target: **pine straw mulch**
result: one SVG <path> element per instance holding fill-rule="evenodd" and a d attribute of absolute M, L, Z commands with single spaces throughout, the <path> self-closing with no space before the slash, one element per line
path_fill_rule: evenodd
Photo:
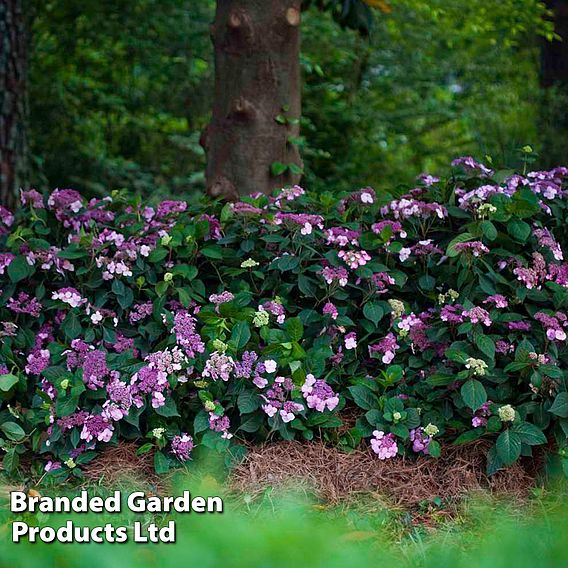
<path fill-rule="evenodd" d="M 519 462 L 489 478 L 485 473 L 486 461 L 485 455 L 490 444 L 484 440 L 461 446 L 445 447 L 441 458 L 421 457 L 415 459 L 399 458 L 381 461 L 371 450 L 346 453 L 319 442 L 280 442 L 250 447 L 244 461 L 233 470 L 229 478 L 229 486 L 233 489 L 253 496 L 258 495 L 270 487 L 300 487 L 313 492 L 315 496 L 331 503 L 336 503 L 359 493 L 375 493 L 387 498 L 393 505 L 409 508 L 438 497 L 451 501 L 456 501 L 472 492 L 483 491 L 520 499 L 526 498 L 536 483 L 538 474 L 543 463 L 543 455 Z"/>
<path fill-rule="evenodd" d="M 440 496 L 446 503 L 457 503 L 466 495 L 481 491 L 524 500 L 535 486 L 544 462 L 544 450 L 530 459 L 525 459 L 489 477 L 485 473 L 487 449 L 491 446 L 488 441 L 481 440 L 462 446 L 444 446 L 441 458 L 421 457 L 414 459 L 399 457 L 381 462 L 370 449 L 347 453 L 321 442 L 273 442 L 260 445 L 249 445 L 245 459 L 231 471 L 227 481 L 228 489 L 254 498 L 259 496 L 268 488 L 301 489 L 332 505 L 362 494 L 371 493 L 386 499 L 392 505 L 409 509 Z M 152 452 L 137 456 L 137 444 L 122 441 L 118 446 L 109 447 L 84 468 L 84 473 L 88 482 L 110 487 L 132 483 L 149 487 L 158 494 L 166 493 L 171 486 L 172 476 L 159 476 L 154 473 Z"/>
<path fill-rule="evenodd" d="M 150 452 L 140 455 L 136 454 L 139 447 L 135 442 L 121 441 L 118 445 L 107 447 L 89 463 L 84 466 L 83 472 L 87 482 L 94 483 L 108 487 L 115 487 L 122 484 L 145 485 L 154 488 L 159 492 L 168 487 L 170 480 L 168 476 L 160 476 L 155 473 L 154 466 L 154 452 Z"/>

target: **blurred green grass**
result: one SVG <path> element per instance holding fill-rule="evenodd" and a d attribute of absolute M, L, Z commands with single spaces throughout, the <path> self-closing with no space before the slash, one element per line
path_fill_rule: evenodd
<path fill-rule="evenodd" d="M 198 515 L 194 513 L 175 515 L 177 530 L 177 544 L 51 544 L 11 543 L 11 521 L 17 518 L 32 524 L 56 526 L 71 518 L 65 514 L 15 516 L 7 512 L 7 498 L 2 498 L 0 520 L 0 566 L 36 567 L 117 566 L 131 567 L 196 565 L 200 567 L 293 567 L 297 566 L 348 567 L 357 566 L 492 567 L 568 566 L 568 483 L 559 481 L 544 489 L 535 490 L 533 496 L 525 503 L 482 495 L 466 499 L 450 519 L 430 504 L 423 507 L 428 516 L 413 517 L 408 512 L 390 508 L 374 496 L 360 496 L 341 505 L 329 506 L 311 501 L 303 494 L 268 491 L 258 498 L 224 493 L 223 486 L 213 482 L 212 476 L 205 476 L 199 484 L 192 478 L 181 476 L 174 482 L 179 492 L 190 487 L 193 495 L 225 495 L 225 510 L 224 514 Z M 163 522 L 170 518 L 165 516 L 123 514 L 117 515 L 76 515 L 72 518 L 78 526 L 101 525 L 111 520 L 115 526 L 128 524 L 135 520 Z M 103 494 L 109 491 L 101 486 L 92 486 L 90 492 Z M 53 487 L 47 494 L 58 493 Z M 428 524 L 418 522 L 427 517 Z"/>

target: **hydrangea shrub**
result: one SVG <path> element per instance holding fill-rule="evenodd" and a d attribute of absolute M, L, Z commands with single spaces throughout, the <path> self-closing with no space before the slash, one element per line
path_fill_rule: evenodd
<path fill-rule="evenodd" d="M 366 188 L 347 195 L 311 194 L 298 187 L 284 189 L 272 197 L 254 195 L 233 204 L 165 201 L 153 208 L 124 193 L 88 202 L 72 189 L 56 190 L 46 197 L 33 190 L 22 192 L 20 209 L 14 214 L 0 207 L 0 428 L 5 470 L 13 471 L 27 451 L 53 475 L 80 474 L 80 465 L 93 457 L 93 450 L 122 439 L 140 440 L 140 452 L 153 451 L 158 473 L 190 458 L 195 445 L 224 450 L 231 461 L 244 452 L 243 440 L 304 439 L 323 438 L 348 450 L 368 445 L 381 460 L 403 455 L 439 455 L 444 443 L 462 444 L 484 437 L 494 442 L 487 459 L 490 474 L 531 453 L 533 446 L 552 443 L 564 454 L 568 429 L 568 393 L 566 388 L 568 271 L 563 252 L 567 241 L 566 208 L 568 168 L 506 176 L 468 158 L 456 159 L 451 177 L 443 180 L 426 174 L 397 197 Z"/>

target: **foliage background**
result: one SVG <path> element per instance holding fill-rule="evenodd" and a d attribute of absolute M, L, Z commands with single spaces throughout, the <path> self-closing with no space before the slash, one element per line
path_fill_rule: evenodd
<path fill-rule="evenodd" d="M 304 13 L 302 63 L 304 79 L 303 153 L 307 165 L 304 185 L 316 189 L 346 190 L 368 184 L 378 188 L 409 181 L 424 169 L 438 170 L 459 154 L 491 155 L 497 164 L 517 165 L 517 148 L 529 143 L 538 151 L 551 136 L 545 122 L 555 122 L 552 104 L 544 114 L 539 85 L 539 55 L 542 36 L 552 37 L 550 24 L 544 23 L 544 4 L 535 0 L 444 1 L 390 0 L 375 11 L 369 38 L 337 26 L 329 13 L 321 14 L 313 5 Z M 124 186 L 147 193 L 190 194 L 202 189 L 205 158 L 198 139 L 209 118 L 213 82 L 212 49 L 208 34 L 214 8 L 214 0 L 133 0 L 115 1 L 35 0 L 30 76 L 31 136 L 35 168 L 34 185 L 39 188 L 70 187 L 96 195 Z"/>

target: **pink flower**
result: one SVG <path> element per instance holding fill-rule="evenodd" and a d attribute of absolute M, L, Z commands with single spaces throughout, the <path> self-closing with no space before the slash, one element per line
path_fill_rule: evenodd
<path fill-rule="evenodd" d="M 338 257 L 344 261 L 350 268 L 354 270 L 361 266 L 363 266 L 372 259 L 367 252 L 363 250 L 359 251 L 348 251 L 342 250 L 338 253 Z"/>
<path fill-rule="evenodd" d="M 345 348 L 348 350 L 356 349 L 357 347 L 357 339 L 356 334 L 355 332 L 351 332 L 346 335 L 345 334 L 344 342 Z"/>
<path fill-rule="evenodd" d="M 333 303 L 329 302 L 328 302 L 324 305 L 323 309 L 323 313 L 324 315 L 328 315 L 332 318 L 330 319 L 336 320 L 338 316 L 338 311 L 336 307 Z"/>
<path fill-rule="evenodd" d="M 383 460 L 393 458 L 398 453 L 398 448 L 395 437 L 392 433 L 386 434 L 382 431 L 376 430 L 373 433 L 374 438 L 371 439 L 371 445 L 373 452 L 377 454 L 379 459 Z"/>

